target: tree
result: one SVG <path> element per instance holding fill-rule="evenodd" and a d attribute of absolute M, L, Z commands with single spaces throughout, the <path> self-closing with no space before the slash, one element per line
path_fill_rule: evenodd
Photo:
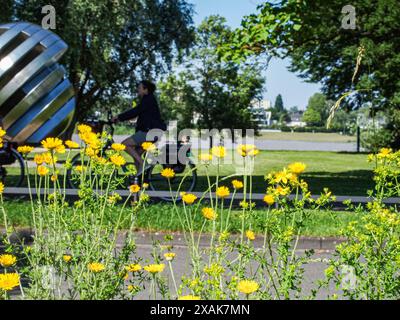
<path fill-rule="evenodd" d="M 326 121 L 328 117 L 329 109 L 328 111 L 329 106 L 326 99 L 325 95 L 319 93 L 315 93 L 309 100 L 307 108 L 303 116 L 303 121 L 307 123 L 307 125 L 312 126 L 323 126 Z"/>
<path fill-rule="evenodd" d="M 82 120 L 94 109 L 99 110 L 112 107 L 113 97 L 117 95 L 130 96 L 136 94 L 136 83 L 141 77 L 152 78 L 156 75 L 170 68 L 171 62 L 176 54 L 189 48 L 193 41 L 192 12 L 192 6 L 185 0 L 148 0 L 144 1 L 130 0 L 98 0 L 94 1 L 82 0 L 50 0 L 45 3 L 55 6 L 57 28 L 55 32 L 69 45 L 69 49 L 63 57 L 61 63 L 66 66 L 76 94 L 77 104 L 76 120 Z M 41 11 L 44 1 L 36 0 L 13 1 L 13 14 L 8 18 L 1 16 L 6 20 L 27 21 L 40 24 L 43 17 Z"/>
<path fill-rule="evenodd" d="M 257 125 L 249 108 L 254 98 L 261 98 L 264 80 L 260 75 L 261 71 L 260 66 L 255 61 L 248 61 L 244 63 L 222 62 L 217 53 L 217 48 L 219 44 L 227 39 L 231 31 L 225 24 L 225 19 L 219 16 L 211 16 L 203 21 L 197 30 L 195 46 L 179 69 L 184 69 L 175 77 L 170 77 L 168 81 L 158 85 L 162 91 L 160 95 L 162 105 L 172 109 L 167 112 L 175 117 L 179 115 L 180 119 L 184 119 L 188 128 L 193 126 L 193 122 L 188 123 L 189 119 L 198 118 L 196 126 L 203 129 L 247 129 L 252 128 L 257 129 Z"/>
<path fill-rule="evenodd" d="M 356 10 L 356 29 L 352 30 L 342 28 L 342 21 L 344 17 L 341 13 L 343 6 L 343 1 L 302 0 L 284 0 L 280 1 L 266 1 L 259 9 L 259 13 L 246 17 L 239 28 L 228 42 L 220 47 L 220 52 L 224 59 L 240 60 L 250 55 L 257 55 L 264 53 L 281 57 L 290 57 L 292 62 L 290 70 L 296 72 L 308 81 L 322 83 L 324 92 L 329 99 L 338 100 L 344 93 L 356 90 L 356 94 L 348 96 L 344 104 L 350 109 L 357 109 L 368 101 L 378 110 L 389 110 L 392 116 L 387 128 L 393 131 L 393 147 L 400 148 L 400 40 L 400 8 L 397 0 L 356 0 L 351 2 Z M 364 49 L 363 59 L 359 62 L 357 76 L 353 78 L 360 47 Z"/>
<path fill-rule="evenodd" d="M 275 111 L 280 113 L 284 111 L 285 110 L 284 108 L 283 99 L 281 94 L 279 94 L 276 98 L 274 107 Z"/>

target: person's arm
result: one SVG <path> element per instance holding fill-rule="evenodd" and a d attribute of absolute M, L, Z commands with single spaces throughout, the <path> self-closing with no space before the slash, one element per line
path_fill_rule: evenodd
<path fill-rule="evenodd" d="M 117 117 L 119 121 L 125 121 L 133 119 L 139 116 L 145 109 L 145 108 L 142 101 L 138 106 L 118 115 Z"/>

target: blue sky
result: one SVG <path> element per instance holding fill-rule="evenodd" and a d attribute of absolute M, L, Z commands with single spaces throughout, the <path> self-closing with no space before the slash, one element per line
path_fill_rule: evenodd
<path fill-rule="evenodd" d="M 289 60 L 283 60 L 273 59 L 265 75 L 266 77 L 266 87 L 265 98 L 274 101 L 279 92 L 283 97 L 285 107 L 289 108 L 293 106 L 298 106 L 301 110 L 306 107 L 309 97 L 320 90 L 320 85 L 307 83 L 286 69 L 289 64 Z M 262 3 L 264 0 L 187 0 L 195 5 L 195 13 L 194 20 L 197 26 L 205 17 L 214 14 L 218 14 L 225 17 L 229 26 L 234 27 L 238 27 L 243 16 L 256 12 L 258 4 Z"/>

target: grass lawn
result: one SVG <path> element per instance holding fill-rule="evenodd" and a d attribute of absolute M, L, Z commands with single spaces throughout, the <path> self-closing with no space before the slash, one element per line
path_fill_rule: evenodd
<path fill-rule="evenodd" d="M 262 151 L 256 159 L 253 181 L 253 189 L 255 193 L 264 193 L 266 189 L 266 184 L 264 180 L 265 175 L 269 172 L 279 170 L 293 162 L 304 162 L 307 166 L 307 171 L 303 174 L 303 178 L 309 183 L 310 189 L 313 194 L 320 194 L 326 186 L 336 195 L 345 195 L 365 196 L 368 190 L 373 188 L 373 164 L 367 162 L 367 154 L 331 152 L 307 151 Z M 203 166 L 198 169 L 198 180 L 196 191 L 203 191 L 207 189 L 206 169 Z M 223 164 L 220 172 L 221 176 L 233 175 L 241 165 L 231 163 L 229 164 Z M 209 173 L 212 177 L 217 175 L 217 166 L 210 166 Z M 65 154 L 58 157 L 61 161 L 65 159 Z M 197 150 L 192 157 L 197 158 Z M 129 157 L 126 153 L 126 158 L 129 162 Z"/>
<path fill-rule="evenodd" d="M 256 139 L 271 140 L 281 140 L 296 141 L 319 142 L 338 142 L 342 143 L 351 142 L 356 142 L 356 136 L 342 135 L 338 133 L 309 133 L 293 132 L 295 133 L 287 132 L 267 132 L 269 133 L 264 133 Z"/>
<path fill-rule="evenodd" d="M 302 236 L 323 237 L 332 237 L 340 235 L 340 230 L 346 226 L 351 221 L 360 219 L 360 213 L 339 211 L 324 210 L 320 211 L 310 211 L 311 217 L 301 232 Z M 177 231 L 181 231 L 181 226 L 172 205 L 168 204 L 149 204 L 147 208 L 140 211 L 137 217 L 137 230 L 147 231 L 151 232 L 158 231 L 172 232 Z M 31 227 L 31 214 L 30 203 L 25 201 L 10 201 L 5 201 L 5 209 L 8 215 L 9 223 L 16 227 Z M 251 227 L 255 232 L 260 232 L 260 228 L 257 224 L 257 219 L 260 220 L 264 216 L 265 210 L 256 208 L 255 215 L 258 218 L 246 220 L 246 229 Z M 235 233 L 240 230 L 241 222 L 239 215 L 241 211 L 233 211 L 231 217 L 231 223 L 230 232 Z M 194 219 L 195 231 L 200 231 L 203 219 L 200 213 Z M 108 214 L 109 219 L 115 219 L 119 211 L 115 209 Z M 204 229 L 205 233 L 211 230 L 211 223 Z M 227 215 L 224 211 L 223 218 Z M 126 209 L 127 215 L 129 209 Z M 217 231 L 219 227 L 217 222 Z M 128 228 L 127 224 L 124 228 Z"/>

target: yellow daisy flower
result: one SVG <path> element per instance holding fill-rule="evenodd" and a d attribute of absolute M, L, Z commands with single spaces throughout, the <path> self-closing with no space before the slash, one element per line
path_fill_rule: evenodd
<path fill-rule="evenodd" d="M 126 146 L 122 144 L 117 143 L 113 143 L 115 144 L 112 144 L 111 148 L 115 151 L 120 152 L 124 151 L 126 148 Z"/>
<path fill-rule="evenodd" d="M 130 193 L 138 193 L 140 190 L 140 186 L 139 186 L 135 184 L 136 185 L 132 185 L 129 187 Z"/>
<path fill-rule="evenodd" d="M 144 270 L 152 274 L 160 273 L 164 271 L 165 267 L 165 265 L 163 264 L 153 264 L 144 267 Z"/>
<path fill-rule="evenodd" d="M 16 257 L 10 254 L 2 254 L 4 255 L 0 255 L 0 265 L 5 268 L 7 268 L 13 266 L 16 262 L 17 261 Z"/>
<path fill-rule="evenodd" d="M 271 195 L 265 195 L 264 199 L 263 199 L 266 204 L 270 206 L 274 204 L 275 202 L 275 200 L 273 196 Z"/>
<path fill-rule="evenodd" d="M 10 291 L 19 286 L 20 284 L 20 278 L 19 274 L 15 273 L 8 273 L 4 274 L 0 274 L 0 289 L 4 291 Z"/>
<path fill-rule="evenodd" d="M 79 148 L 79 144 L 76 142 L 70 140 L 66 140 L 68 141 L 65 141 L 65 145 L 70 149 L 77 149 Z"/>
<path fill-rule="evenodd" d="M 215 211 L 213 210 L 215 209 L 209 208 L 203 208 L 202 210 L 202 214 L 204 218 L 211 221 L 216 219 L 217 217 L 217 215 Z"/>
<path fill-rule="evenodd" d="M 42 141 L 41 143 L 44 148 L 50 151 L 52 150 L 58 153 L 64 153 L 65 151 L 65 147 L 62 140 L 58 138 L 51 138 L 51 137 Z"/>
<path fill-rule="evenodd" d="M 162 176 L 168 179 L 171 179 L 175 177 L 175 173 L 173 169 L 169 168 L 165 168 L 167 169 L 164 169 L 161 173 Z"/>
<path fill-rule="evenodd" d="M 234 189 L 238 190 L 243 188 L 244 187 L 243 182 L 242 182 L 238 180 L 233 180 L 232 183 Z"/>
<path fill-rule="evenodd" d="M 259 289 L 259 285 L 257 282 L 250 280 L 243 280 L 238 283 L 238 290 L 242 293 L 246 294 L 247 295 L 251 294 L 255 292 Z"/>
<path fill-rule="evenodd" d="M 46 167 L 41 165 L 37 167 L 37 171 L 40 176 L 45 176 L 49 173 L 49 169 Z"/>
<path fill-rule="evenodd" d="M 211 154 L 216 157 L 219 158 L 224 158 L 226 155 L 226 148 L 222 146 L 216 146 L 211 149 Z"/>
<path fill-rule="evenodd" d="M 227 198 L 230 194 L 230 192 L 228 188 L 224 186 L 222 186 L 218 188 L 216 192 L 217 197 L 221 198 L 224 199 L 222 198 Z"/>
<path fill-rule="evenodd" d="M 132 264 L 128 265 L 126 268 L 125 266 L 126 271 L 134 273 L 134 272 L 138 272 L 138 271 L 142 270 L 142 268 L 140 264 Z"/>
<path fill-rule="evenodd" d="M 17 149 L 18 152 L 22 154 L 28 154 L 34 150 L 34 147 L 28 146 L 19 146 Z"/>
<path fill-rule="evenodd" d="M 288 166 L 289 170 L 293 173 L 297 175 L 299 175 L 305 171 L 306 169 L 306 165 L 304 163 L 296 162 L 297 163 L 293 163 Z"/>
<path fill-rule="evenodd" d="M 91 272 L 96 273 L 97 273 L 101 272 L 105 270 L 105 265 L 101 263 L 95 262 L 88 264 L 88 268 Z"/>
<path fill-rule="evenodd" d="M 63 260 L 65 263 L 69 263 L 72 259 L 72 256 L 70 255 L 63 255 Z"/>
<path fill-rule="evenodd" d="M 169 252 L 167 253 L 165 253 L 164 256 L 167 261 L 171 261 L 175 259 L 176 255 L 175 253 Z"/>
<path fill-rule="evenodd" d="M 256 237 L 254 232 L 250 230 L 246 231 L 246 236 L 250 241 L 254 241 Z"/>
<path fill-rule="evenodd" d="M 126 160 L 120 155 L 112 155 L 110 158 L 110 160 L 114 165 L 120 167 L 118 166 L 122 166 L 126 164 Z"/>
<path fill-rule="evenodd" d="M 155 151 L 156 147 L 154 143 L 148 142 L 144 142 L 142 145 L 143 150 L 147 152 Z"/>
<path fill-rule="evenodd" d="M 4 191 L 5 186 L 4 185 L 1 181 L 0 184 L 0 193 L 1 195 Z"/>
<path fill-rule="evenodd" d="M 197 199 L 197 197 L 195 195 L 191 194 L 184 194 L 182 197 L 183 202 L 188 205 L 192 205 Z"/>

